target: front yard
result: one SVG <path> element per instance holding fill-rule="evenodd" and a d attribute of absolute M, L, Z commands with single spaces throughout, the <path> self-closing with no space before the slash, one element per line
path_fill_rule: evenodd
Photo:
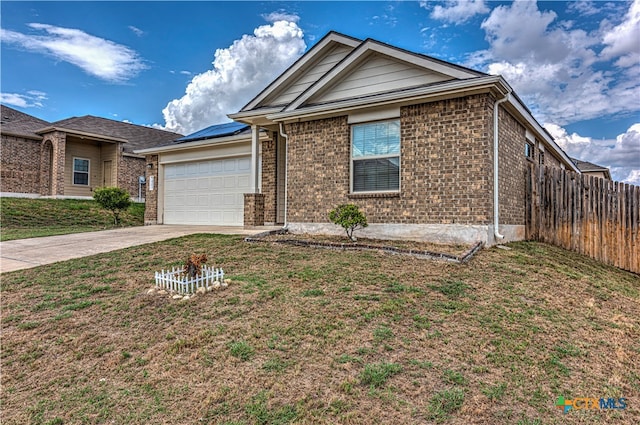
<path fill-rule="evenodd" d="M 242 242 L 239 237 L 198 235 L 2 275 L 1 421 L 6 424 L 116 423 L 263 424 L 307 423 L 346 424 L 409 424 L 418 423 L 489 424 L 640 423 L 640 278 L 573 253 L 538 243 L 513 243 L 509 251 L 496 248 L 479 252 L 468 264 L 453 264 L 371 252 L 349 252 Z M 232 282 L 228 288 L 181 302 L 145 293 L 153 284 L 153 271 L 182 264 L 190 253 L 207 253 L 210 265 L 221 266 Z M 626 410 L 573 410 L 566 414 L 554 406 L 558 397 L 627 398 Z"/>
<path fill-rule="evenodd" d="M 103 209 L 94 200 L 62 199 L 39 199 L 0 197 L 0 240 L 2 241 L 94 231 L 116 228 L 112 214 L 108 211 Z M 120 226 L 142 226 L 144 221 L 144 203 L 132 203 L 128 210 L 122 213 Z"/>

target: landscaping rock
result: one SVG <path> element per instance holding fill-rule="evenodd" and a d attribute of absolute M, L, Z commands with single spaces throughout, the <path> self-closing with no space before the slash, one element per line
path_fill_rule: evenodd
<path fill-rule="evenodd" d="M 147 295 L 154 295 L 156 292 L 156 288 L 152 288 L 146 291 Z"/>
<path fill-rule="evenodd" d="M 199 287 L 198 289 L 197 287 L 196 294 L 205 294 L 206 292 L 206 288 L 204 287 Z"/>
<path fill-rule="evenodd" d="M 216 280 L 217 281 L 214 281 L 212 286 L 214 290 L 215 289 L 219 289 L 221 284 L 220 283 L 220 282 Z"/>
<path fill-rule="evenodd" d="M 177 300 L 183 299 L 184 298 L 180 295 L 178 294 L 176 294 L 172 296 L 172 299 Z"/>
<path fill-rule="evenodd" d="M 169 293 L 165 290 L 160 290 L 156 293 L 159 295 L 166 295 Z"/>

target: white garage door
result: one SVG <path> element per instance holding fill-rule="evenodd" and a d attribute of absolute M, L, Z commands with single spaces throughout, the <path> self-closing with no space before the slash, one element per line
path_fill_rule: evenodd
<path fill-rule="evenodd" d="M 243 212 L 244 198 L 243 194 L 249 192 L 250 170 L 250 156 L 234 158 L 198 161 L 176 164 L 169 164 L 165 166 L 164 213 L 164 224 L 224 225 L 243 225 Z"/>

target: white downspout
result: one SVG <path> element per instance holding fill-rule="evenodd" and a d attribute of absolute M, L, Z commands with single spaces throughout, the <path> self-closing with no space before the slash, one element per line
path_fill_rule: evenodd
<path fill-rule="evenodd" d="M 500 240 L 504 239 L 504 235 L 499 233 L 499 174 L 498 176 L 499 168 L 499 131 L 498 119 L 499 105 L 509 99 L 509 93 L 503 99 L 497 100 L 494 104 L 494 145 L 494 180 L 493 184 L 494 218 L 494 235 L 496 239 Z"/>
<path fill-rule="evenodd" d="M 285 200 L 284 201 L 284 224 L 283 228 L 287 228 L 288 224 L 287 221 L 288 217 L 287 210 L 288 199 L 287 195 L 288 181 L 288 175 L 287 171 L 288 163 L 288 135 L 284 132 L 284 128 L 283 123 L 279 123 L 279 130 L 280 134 L 285 140 L 285 179 L 284 192 L 285 190 L 284 196 Z"/>

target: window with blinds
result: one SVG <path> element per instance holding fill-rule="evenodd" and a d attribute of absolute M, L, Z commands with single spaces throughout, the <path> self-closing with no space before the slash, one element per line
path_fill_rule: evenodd
<path fill-rule="evenodd" d="M 351 130 L 352 146 L 352 192 L 387 192 L 399 190 L 400 172 L 400 124 L 399 120 L 388 121 L 353 125 Z"/>

